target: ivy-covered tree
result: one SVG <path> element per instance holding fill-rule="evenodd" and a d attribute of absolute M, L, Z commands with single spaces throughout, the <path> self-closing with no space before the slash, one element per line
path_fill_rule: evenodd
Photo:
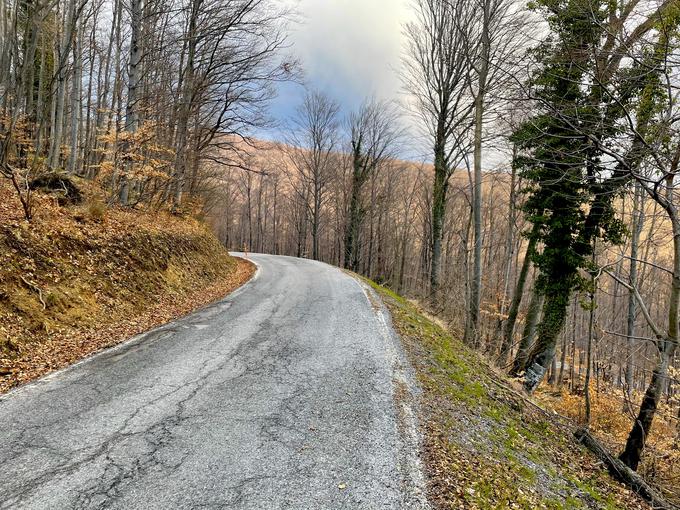
<path fill-rule="evenodd" d="M 513 137 L 521 152 L 519 158 L 522 176 L 528 183 L 525 209 L 531 222 L 538 226 L 538 238 L 544 249 L 535 255 L 535 262 L 541 271 L 538 284 L 545 296 L 542 321 L 539 325 L 537 339 L 527 365 L 525 387 L 530 392 L 540 383 L 555 354 L 556 340 L 563 326 L 572 291 L 583 283 L 578 270 L 587 266 L 591 243 L 584 241 L 581 234 L 586 222 L 586 206 L 592 199 L 587 172 L 594 174 L 597 161 L 592 147 L 581 133 L 585 129 L 592 130 L 596 126 L 585 126 L 593 114 L 588 99 L 589 91 L 583 85 L 595 65 L 592 56 L 602 36 L 602 22 L 607 13 L 591 2 L 593 8 L 585 10 L 581 1 L 548 1 L 538 1 L 537 6 L 545 11 L 554 36 L 534 51 L 540 67 L 531 82 L 532 95 L 540 107 L 539 112 L 520 127 Z"/>
<path fill-rule="evenodd" d="M 633 12 L 614 2 L 596 0 L 539 0 L 533 6 L 543 13 L 551 30 L 551 36 L 534 51 L 538 69 L 530 82 L 530 96 L 538 112 L 515 132 L 513 138 L 520 150 L 519 162 L 522 175 L 528 184 L 525 211 L 538 230 L 538 239 L 543 248 L 535 254 L 535 263 L 541 272 L 538 283 L 545 298 L 542 318 L 525 373 L 525 389 L 531 393 L 542 380 L 554 357 L 557 338 L 564 324 L 572 291 L 587 286 L 593 243 L 598 239 L 614 243 L 620 242 L 625 232 L 622 222 L 616 218 L 614 200 L 632 179 L 630 168 L 640 157 L 637 143 L 622 135 L 640 97 L 656 74 L 655 69 L 635 59 L 622 59 L 622 52 L 631 51 L 644 35 L 654 30 L 655 20 L 668 15 L 671 3 L 661 5 L 658 10 L 640 20 L 632 32 L 624 31 L 624 25 Z"/>

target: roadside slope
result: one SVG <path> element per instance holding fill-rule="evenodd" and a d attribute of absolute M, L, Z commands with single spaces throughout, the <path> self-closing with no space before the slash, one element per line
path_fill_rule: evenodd
<path fill-rule="evenodd" d="M 592 455 L 576 443 L 572 436 L 572 424 L 562 421 L 560 417 L 535 405 L 514 390 L 506 379 L 497 374 L 474 352 L 466 348 L 410 302 L 378 285 L 371 283 L 381 296 L 392 314 L 393 323 L 414 366 L 423 392 L 422 400 L 424 449 L 423 459 L 428 477 L 428 496 L 435 509 L 605 509 L 645 509 L 649 507 L 634 494 L 613 480 Z"/>
<path fill-rule="evenodd" d="M 166 213 L 124 209 L 106 209 L 95 189 L 85 189 L 86 197 L 83 206 L 59 206 L 54 196 L 39 194 L 35 196 L 35 219 L 29 223 L 20 218 L 11 190 L 0 182 L 0 392 L 74 362 L 85 356 L 166 322 L 222 297 L 249 278 L 255 269 L 250 263 L 231 257 L 206 227 L 195 219 L 175 217 Z"/>

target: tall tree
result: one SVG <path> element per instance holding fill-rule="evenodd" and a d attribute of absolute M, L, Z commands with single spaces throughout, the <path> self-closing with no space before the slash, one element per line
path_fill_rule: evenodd
<path fill-rule="evenodd" d="M 129 186 L 130 156 L 126 153 L 130 151 L 129 145 L 139 126 L 140 92 L 140 83 L 143 70 L 142 65 L 143 56 L 142 51 L 142 22 L 143 0 L 130 0 L 130 26 L 131 30 L 128 63 L 128 79 L 125 127 L 126 139 L 123 147 L 125 166 L 121 175 L 120 192 L 119 197 L 121 204 L 128 205 Z"/>
<path fill-rule="evenodd" d="M 451 176 L 470 148 L 469 131 L 473 124 L 474 105 L 470 95 L 472 72 L 471 61 L 463 50 L 467 43 L 467 29 L 474 24 L 475 7 L 465 0 L 442 1 L 438 0 L 417 0 L 415 4 L 417 20 L 406 25 L 407 47 L 402 78 L 405 90 L 413 97 L 415 111 L 422 121 L 433 150 L 434 172 L 431 213 L 430 266 L 429 277 L 432 292 L 436 291 L 440 281 L 443 236 L 447 195 Z"/>
<path fill-rule="evenodd" d="M 629 51 L 652 29 L 661 12 L 670 8 L 668 2 L 646 17 L 638 18 L 635 10 L 598 0 L 557 2 L 546 0 L 537 3 L 544 13 L 554 36 L 537 49 L 538 70 L 532 81 L 531 97 L 536 101 L 538 113 L 516 132 L 515 138 L 526 153 L 524 175 L 532 184 L 526 206 L 529 219 L 541 229 L 540 240 L 545 246 L 535 260 L 542 271 L 539 280 L 545 295 L 543 317 L 538 329 L 538 336 L 526 370 L 525 388 L 532 392 L 541 381 L 555 354 L 557 338 L 564 324 L 570 297 L 573 290 L 584 283 L 578 270 L 588 267 L 592 244 L 598 238 L 616 242 L 621 240 L 621 222 L 616 219 L 613 198 L 631 179 L 626 169 L 637 151 L 633 148 L 628 156 L 609 164 L 613 146 L 617 148 L 621 123 L 629 117 L 627 108 L 645 85 L 648 69 L 634 71 L 632 61 L 623 61 L 622 53 Z M 630 18 L 640 22 L 630 34 L 624 26 Z"/>
<path fill-rule="evenodd" d="M 308 213 L 312 239 L 312 258 L 318 261 L 321 230 L 321 219 L 322 209 L 328 194 L 328 186 L 333 178 L 333 165 L 337 165 L 338 159 L 336 152 L 339 148 L 339 106 L 335 101 L 319 92 L 308 92 L 302 104 L 297 110 L 289 137 L 290 152 L 289 157 L 297 172 L 297 181 L 293 181 L 293 185 L 296 189 Z"/>
<path fill-rule="evenodd" d="M 644 223 L 645 213 L 644 209 L 645 205 L 645 197 L 643 188 L 639 184 L 635 186 L 633 204 L 631 234 L 631 241 L 629 267 L 629 277 L 628 282 L 630 286 L 628 293 L 627 316 L 626 327 L 627 345 L 625 374 L 626 390 L 627 397 L 630 401 L 633 384 L 633 367 L 635 336 L 635 327 L 637 307 L 634 290 L 638 284 L 638 256 L 640 237 Z"/>
<path fill-rule="evenodd" d="M 508 77 L 518 68 L 517 55 L 522 55 L 522 50 L 533 30 L 528 18 L 522 12 L 516 11 L 514 0 L 476 0 L 475 4 L 477 15 L 475 25 L 465 27 L 467 35 L 466 45 L 464 50 L 471 62 L 474 117 L 472 194 L 473 234 L 474 239 L 472 276 L 470 284 L 470 297 L 465 332 L 465 342 L 478 348 L 480 340 L 479 333 L 480 310 L 482 291 L 482 251 L 484 238 L 483 229 L 483 149 L 485 124 L 489 123 L 494 112 L 489 102 L 499 103 L 498 99 L 504 96 L 491 92 L 498 87 L 505 88 L 509 81 Z"/>
<path fill-rule="evenodd" d="M 359 265 L 361 249 L 361 230 L 366 210 L 363 201 L 363 193 L 366 182 L 387 160 L 394 157 L 397 149 L 396 145 L 399 140 L 400 132 L 398 125 L 398 115 L 394 105 L 386 102 L 369 101 L 363 104 L 357 112 L 351 114 L 348 121 L 348 129 L 350 137 L 350 149 L 349 154 L 351 169 L 351 186 L 344 241 L 344 267 L 356 271 Z"/>

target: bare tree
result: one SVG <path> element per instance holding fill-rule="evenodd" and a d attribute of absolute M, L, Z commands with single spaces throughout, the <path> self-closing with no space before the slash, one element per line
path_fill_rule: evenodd
<path fill-rule="evenodd" d="M 302 104 L 297 110 L 289 137 L 290 152 L 289 157 L 297 173 L 297 180 L 292 183 L 309 213 L 312 241 L 312 258 L 318 261 L 322 208 L 327 196 L 328 186 L 333 178 L 333 165 L 337 164 L 339 159 L 335 153 L 339 148 L 339 105 L 333 100 L 319 92 L 308 92 Z"/>
<path fill-rule="evenodd" d="M 363 203 L 363 189 L 369 177 L 387 161 L 394 157 L 401 132 L 398 126 L 398 115 L 394 105 L 384 102 L 369 101 L 363 104 L 357 112 L 351 114 L 348 121 L 348 128 L 350 139 L 351 186 L 348 215 L 346 223 L 344 245 L 344 267 L 356 271 L 359 265 L 361 249 L 361 229 L 365 213 L 365 207 Z"/>
<path fill-rule="evenodd" d="M 417 20 L 406 25 L 407 47 L 402 78 L 406 90 L 412 97 L 414 110 L 422 122 L 433 150 L 434 172 L 431 218 L 431 241 L 430 284 L 433 291 L 437 289 L 440 279 L 443 232 L 448 188 L 451 176 L 470 148 L 469 131 L 473 123 L 474 103 L 471 99 L 470 90 L 472 68 L 470 59 L 463 50 L 467 42 L 467 27 L 473 24 L 475 13 L 474 6 L 465 1 L 416 0 L 415 4 Z"/>
<path fill-rule="evenodd" d="M 470 61 L 473 73 L 472 79 L 474 115 L 472 206 L 474 242 L 472 278 L 470 284 L 470 300 L 465 332 L 465 342 L 478 348 L 480 341 L 479 332 L 480 308 L 482 289 L 483 206 L 482 201 L 483 175 L 483 149 L 485 124 L 495 121 L 496 114 L 495 110 L 505 97 L 501 94 L 494 93 L 494 88 L 505 88 L 510 82 L 509 76 L 518 69 L 518 55 L 521 57 L 533 31 L 527 15 L 516 9 L 517 3 L 513 0 L 477 0 L 475 4 L 481 15 L 476 17 L 477 24 L 465 27 L 467 35 L 465 53 Z"/>

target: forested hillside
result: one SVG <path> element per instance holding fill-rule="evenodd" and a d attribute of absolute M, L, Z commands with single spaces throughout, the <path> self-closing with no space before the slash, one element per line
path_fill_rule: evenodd
<path fill-rule="evenodd" d="M 283 62 L 281 54 L 287 11 L 264 1 L 193 2 L 172 7 L 156 2 L 91 1 L 17 2 L 0 1 L 0 221 L 0 322 L 3 389 L 40 375 L 223 296 L 253 273 L 251 267 L 235 262 L 197 219 L 206 205 L 215 165 L 232 165 L 231 145 L 248 130 L 267 123 L 264 113 L 274 82 L 292 75 L 296 64 Z"/>

